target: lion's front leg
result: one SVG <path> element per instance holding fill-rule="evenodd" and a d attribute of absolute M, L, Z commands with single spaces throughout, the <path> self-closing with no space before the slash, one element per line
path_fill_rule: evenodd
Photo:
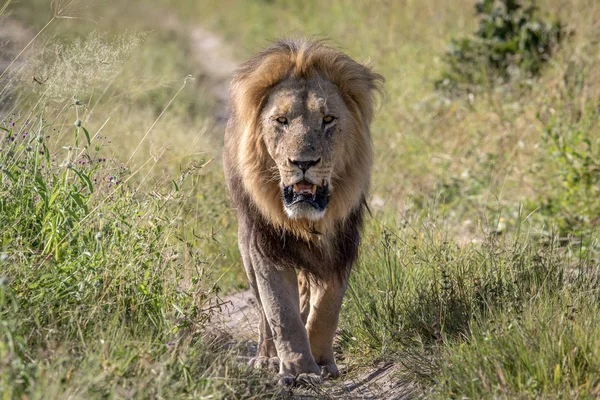
<path fill-rule="evenodd" d="M 249 243 L 249 237 L 246 232 L 245 226 L 240 224 L 238 239 L 239 248 L 247 275 L 249 284 L 255 298 L 256 304 L 256 308 L 259 318 L 259 336 L 256 356 L 249 361 L 249 365 L 259 368 L 269 367 L 279 370 L 279 361 L 272 334 L 265 315 L 257 285 L 256 274 L 251 261 Z"/>
<path fill-rule="evenodd" d="M 337 277 L 333 277 L 326 282 L 315 282 L 311 281 L 310 290 L 310 310 L 306 326 L 312 353 L 316 362 L 321 368 L 323 377 L 329 376 L 335 378 L 339 376 L 339 372 L 334 359 L 333 346 L 333 342 L 338 323 L 340 310 L 343 298 L 347 285 L 347 279 L 341 279 Z"/>
<path fill-rule="evenodd" d="M 250 360 L 249 365 L 259 368 L 269 368 L 278 371 L 280 363 L 276 348 L 274 342 L 272 333 L 267 321 L 260 299 L 258 299 L 258 294 L 256 294 L 258 304 L 257 304 L 259 316 L 259 337 L 256 356 Z"/>
<path fill-rule="evenodd" d="M 300 271 L 297 277 L 298 281 L 299 296 L 300 304 L 300 311 L 303 324 L 306 325 L 306 324 L 310 310 L 310 279 L 304 271 Z"/>
<path fill-rule="evenodd" d="M 301 319 L 299 304 L 298 284 L 296 274 L 293 269 L 278 269 L 262 258 L 258 253 L 252 252 L 252 263 L 255 269 L 258 291 L 268 324 L 272 332 L 275 345 L 280 361 L 280 374 L 282 378 L 282 383 L 290 384 L 296 381 L 308 381 L 316 383 L 320 381 L 320 369 L 312 356 L 306 330 Z"/>

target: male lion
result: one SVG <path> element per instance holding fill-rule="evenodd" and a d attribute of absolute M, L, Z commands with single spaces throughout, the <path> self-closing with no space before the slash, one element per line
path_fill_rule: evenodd
<path fill-rule="evenodd" d="M 369 126 L 373 116 L 375 93 L 380 90 L 383 77 L 322 42 L 304 39 L 279 41 L 245 63 L 237 70 L 231 85 L 232 112 L 225 132 L 224 165 L 227 183 L 239 220 L 238 244 L 249 281 L 257 301 L 260 318 L 258 355 L 250 363 L 255 366 L 278 365 L 282 384 L 301 382 L 320 382 L 322 376 L 338 377 L 332 346 L 341 305 L 352 265 L 356 258 L 372 163 L 372 146 Z"/>

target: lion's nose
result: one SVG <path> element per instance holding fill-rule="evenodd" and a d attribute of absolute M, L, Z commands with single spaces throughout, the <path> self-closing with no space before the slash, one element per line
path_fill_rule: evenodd
<path fill-rule="evenodd" d="M 322 160 L 320 158 L 316 160 L 301 161 L 297 160 L 287 159 L 290 164 L 295 166 L 302 170 L 304 174 L 308 169 L 317 164 Z"/>

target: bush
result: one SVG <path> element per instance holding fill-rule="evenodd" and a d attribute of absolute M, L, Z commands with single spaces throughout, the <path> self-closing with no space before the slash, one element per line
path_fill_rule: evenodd
<path fill-rule="evenodd" d="M 598 114 L 598 103 L 587 105 L 583 111 L 570 113 L 566 110 L 540 118 L 545 125 L 542 136 L 541 147 L 541 157 L 537 166 L 543 169 L 542 174 L 546 174 L 545 181 L 551 184 L 530 208 L 538 208 L 541 215 L 546 217 L 565 235 L 571 235 L 588 238 L 591 230 L 594 230 L 599 223 L 600 207 L 600 140 L 598 136 L 600 125 L 600 118 Z"/>
<path fill-rule="evenodd" d="M 436 83 L 437 89 L 450 94 L 457 95 L 476 92 L 500 83 L 505 83 L 520 78 L 530 78 L 539 75 L 544 64 L 549 60 L 554 48 L 561 40 L 563 36 L 562 24 L 558 21 L 548 22 L 538 18 L 537 8 L 533 3 L 525 7 L 519 0 L 481 0 L 476 5 L 476 12 L 479 18 L 479 28 L 473 36 L 465 38 L 452 40 L 445 57 L 446 68 Z"/>

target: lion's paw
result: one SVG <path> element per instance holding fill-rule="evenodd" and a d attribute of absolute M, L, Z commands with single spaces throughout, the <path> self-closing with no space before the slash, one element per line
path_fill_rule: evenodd
<path fill-rule="evenodd" d="M 329 379 L 327 378 L 333 379 L 338 378 L 340 374 L 339 370 L 335 362 L 330 362 L 332 363 L 328 363 L 319 365 L 321 369 L 321 375 L 323 379 Z"/>
<path fill-rule="evenodd" d="M 294 387 L 312 387 L 321 384 L 322 380 L 318 374 L 312 373 L 302 373 L 296 376 L 288 375 L 284 375 L 279 379 L 279 383 L 281 386 Z"/>
<path fill-rule="evenodd" d="M 279 357 L 256 356 L 250 359 L 248 365 L 252 367 L 262 369 L 267 368 L 276 372 L 278 372 L 280 363 Z"/>
<path fill-rule="evenodd" d="M 279 357 L 275 357 L 270 357 L 268 361 L 268 365 L 270 369 L 272 369 L 277 372 L 279 371 L 280 367 L 280 361 Z"/>

